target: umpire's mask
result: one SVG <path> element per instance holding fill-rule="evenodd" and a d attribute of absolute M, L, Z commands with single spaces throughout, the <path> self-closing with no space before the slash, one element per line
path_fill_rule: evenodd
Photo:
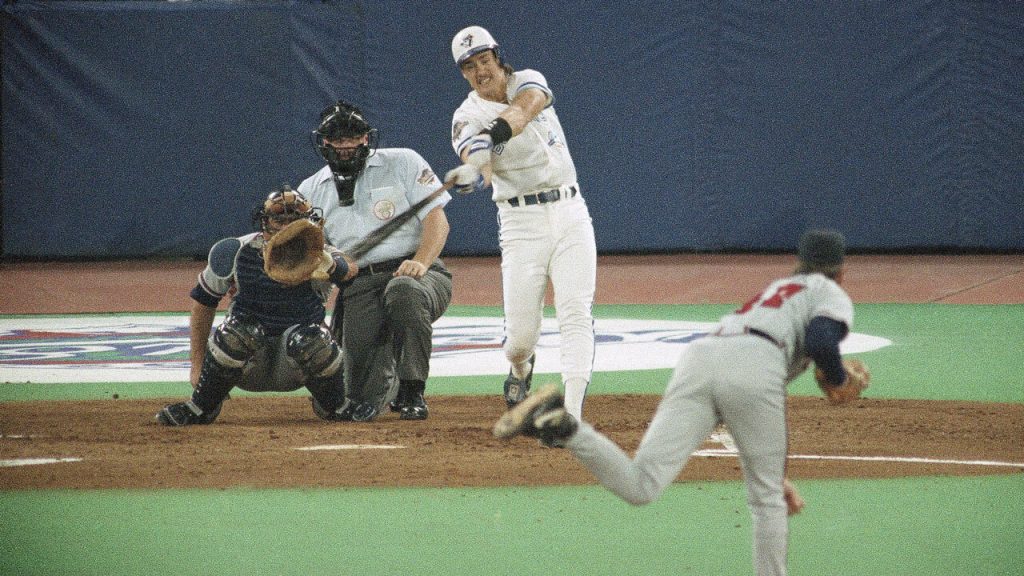
<path fill-rule="evenodd" d="M 341 205 L 348 206 L 354 202 L 353 196 L 355 181 L 365 167 L 367 159 L 373 154 L 377 147 L 377 131 L 369 125 L 357 107 L 340 99 L 339 101 L 323 110 L 320 115 L 320 124 L 312 133 L 313 145 L 317 152 L 328 164 L 333 174 Z M 340 147 L 335 145 L 339 140 L 362 139 L 366 135 L 366 141 L 350 147 Z"/>

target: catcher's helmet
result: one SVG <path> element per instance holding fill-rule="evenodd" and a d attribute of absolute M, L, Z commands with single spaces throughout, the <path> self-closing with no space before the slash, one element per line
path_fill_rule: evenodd
<path fill-rule="evenodd" d="M 364 168 L 367 160 L 377 148 L 377 131 L 368 124 L 359 108 L 343 100 L 340 100 L 321 111 L 319 125 L 312 133 L 313 146 L 321 157 L 327 162 L 333 173 L 342 178 L 348 180 L 356 178 Z M 360 144 L 352 149 L 338 149 L 327 142 L 346 138 L 360 138 L 365 135 L 369 137 L 366 144 Z"/>
<path fill-rule="evenodd" d="M 287 183 L 270 193 L 262 203 L 258 205 L 253 215 L 254 226 L 265 232 L 269 232 L 268 226 L 271 221 L 280 227 L 293 221 L 306 217 L 315 223 L 321 222 L 322 218 L 320 209 L 312 206 L 311 202 L 300 193 L 291 189 Z"/>
<path fill-rule="evenodd" d="M 456 64 L 460 66 L 469 58 L 486 50 L 493 50 L 497 59 L 501 61 L 499 45 L 490 33 L 485 29 L 479 26 L 469 26 L 457 32 L 452 41 L 452 54 Z"/>

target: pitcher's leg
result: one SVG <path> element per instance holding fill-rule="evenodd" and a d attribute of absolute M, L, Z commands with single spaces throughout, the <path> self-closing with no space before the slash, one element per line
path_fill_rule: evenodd
<path fill-rule="evenodd" d="M 783 492 L 787 447 L 785 413 L 785 394 L 780 375 L 762 376 L 754 385 L 737 389 L 721 407 L 723 419 L 730 433 L 736 441 L 748 494 L 748 506 L 752 515 L 753 537 L 753 562 L 758 576 L 780 576 L 786 574 L 788 539 L 788 517 Z"/>
<path fill-rule="evenodd" d="M 669 386 L 659 404 L 653 419 L 632 459 L 618 446 L 586 424 L 581 422 L 579 430 L 565 445 L 595 476 L 603 486 L 631 504 L 640 505 L 653 502 L 678 475 L 685 465 L 690 455 L 703 441 L 718 422 L 712 398 L 704 378 L 687 376 L 692 382 L 685 382 L 678 367 Z"/>

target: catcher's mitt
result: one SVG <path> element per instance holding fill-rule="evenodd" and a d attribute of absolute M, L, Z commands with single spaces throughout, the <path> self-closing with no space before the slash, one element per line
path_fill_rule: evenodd
<path fill-rule="evenodd" d="M 843 359 L 843 365 L 847 373 L 847 379 L 841 386 L 835 386 L 827 383 L 823 372 L 819 369 L 815 368 L 815 380 L 824 393 L 829 403 L 833 405 L 839 405 L 848 403 L 860 397 L 861 392 L 869 386 L 871 375 L 866 365 L 860 359 Z"/>
<path fill-rule="evenodd" d="M 263 251 L 265 272 L 272 279 L 285 285 L 296 285 L 311 279 L 326 280 L 329 268 L 334 262 L 324 249 L 324 236 L 321 226 L 305 218 L 290 223 L 276 233 L 265 243 Z"/>

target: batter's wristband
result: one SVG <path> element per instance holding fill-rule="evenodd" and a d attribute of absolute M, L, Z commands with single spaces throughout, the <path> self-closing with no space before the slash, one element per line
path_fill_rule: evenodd
<path fill-rule="evenodd" d="M 506 142 L 512 138 L 512 129 L 508 122 L 503 118 L 497 116 L 482 132 L 490 135 L 495 146 L 497 146 Z"/>

